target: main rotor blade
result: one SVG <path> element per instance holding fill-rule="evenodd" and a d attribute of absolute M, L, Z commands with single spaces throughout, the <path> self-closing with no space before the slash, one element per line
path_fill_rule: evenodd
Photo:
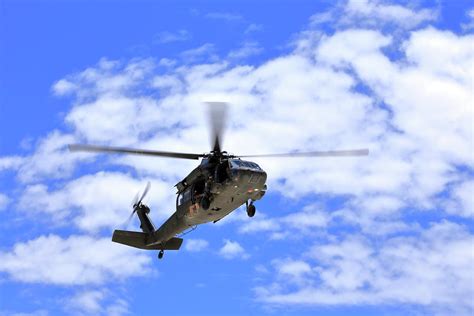
<path fill-rule="evenodd" d="M 224 129 L 225 129 L 227 113 L 227 102 L 205 102 L 208 104 L 209 114 L 209 122 L 211 129 L 211 139 L 213 151 L 219 153 L 221 152 L 221 146 Z"/>
<path fill-rule="evenodd" d="M 92 145 L 76 144 L 72 144 L 68 146 L 70 151 L 96 152 L 101 153 L 116 153 L 129 154 L 142 155 L 155 156 L 175 158 L 186 159 L 192 159 L 197 160 L 201 157 L 205 157 L 203 154 L 185 153 L 173 152 L 159 151 L 138 149 L 119 147 L 100 146 Z"/>
<path fill-rule="evenodd" d="M 337 157 L 366 156 L 370 153 L 368 149 L 357 149 L 355 150 L 346 150 L 324 151 L 302 152 L 289 153 L 271 154 L 247 155 L 237 156 L 239 157 L 247 158 L 254 157 Z"/>

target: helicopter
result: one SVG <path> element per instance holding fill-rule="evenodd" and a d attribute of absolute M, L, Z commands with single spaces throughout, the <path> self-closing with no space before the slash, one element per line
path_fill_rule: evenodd
<path fill-rule="evenodd" d="M 150 208 L 142 202 L 151 187 L 148 181 L 142 196 L 135 198 L 129 220 L 137 213 L 142 232 L 123 230 L 114 230 L 111 241 L 133 247 L 148 250 L 158 250 L 158 258 L 162 260 L 165 250 L 179 250 L 183 241 L 181 237 L 201 224 L 212 222 L 217 222 L 244 204 L 248 216 L 253 217 L 256 213 L 256 208 L 254 202 L 260 200 L 265 194 L 267 190 L 267 174 L 257 163 L 243 159 L 250 158 L 277 157 L 324 157 L 363 156 L 368 155 L 368 149 L 298 152 L 270 154 L 238 155 L 229 154 L 221 149 L 222 137 L 225 126 L 227 107 L 227 102 L 207 102 L 209 109 L 209 123 L 211 131 L 212 150 L 208 153 L 201 154 L 150 150 L 129 148 L 82 144 L 69 144 L 69 150 L 73 152 L 80 151 L 98 153 L 111 153 L 140 155 L 197 160 L 201 159 L 200 164 L 183 179 L 177 183 L 176 211 L 157 229 L 149 217 Z"/>

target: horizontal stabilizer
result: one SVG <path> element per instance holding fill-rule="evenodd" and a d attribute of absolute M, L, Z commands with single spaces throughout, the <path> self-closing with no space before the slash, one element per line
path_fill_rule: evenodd
<path fill-rule="evenodd" d="M 151 250 L 179 250 L 184 239 L 174 237 L 164 243 L 153 243 L 153 240 L 149 240 L 149 235 L 145 233 L 141 232 L 128 231 L 120 230 L 115 230 L 113 234 L 112 241 L 129 246 L 142 249 Z"/>

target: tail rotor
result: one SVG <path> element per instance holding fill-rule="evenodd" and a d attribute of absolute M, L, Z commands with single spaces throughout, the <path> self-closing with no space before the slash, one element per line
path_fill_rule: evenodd
<path fill-rule="evenodd" d="M 137 211 L 138 209 L 142 204 L 143 199 L 144 199 L 148 192 L 151 186 L 151 183 L 148 181 L 144 190 L 141 196 L 140 196 L 138 191 L 132 201 L 131 206 L 133 207 L 133 211 L 132 212 L 125 223 L 126 224 L 125 227 L 128 227 L 133 216 Z"/>

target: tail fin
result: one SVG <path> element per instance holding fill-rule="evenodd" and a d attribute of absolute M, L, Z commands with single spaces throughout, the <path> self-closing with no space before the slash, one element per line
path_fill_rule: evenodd
<path fill-rule="evenodd" d="M 113 234 L 112 241 L 129 246 L 142 249 L 151 250 L 179 250 L 184 239 L 180 238 L 174 237 L 167 241 L 162 243 L 156 243 L 152 240 L 150 240 L 150 235 L 142 232 L 127 231 L 121 230 L 115 230 Z"/>

